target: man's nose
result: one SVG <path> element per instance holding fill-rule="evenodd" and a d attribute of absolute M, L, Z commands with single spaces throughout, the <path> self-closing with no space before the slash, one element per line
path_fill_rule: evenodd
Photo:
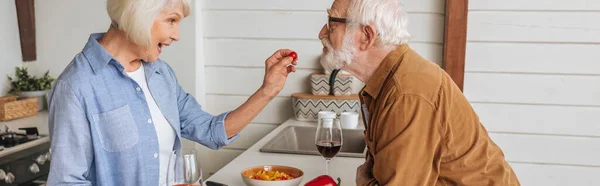
<path fill-rule="evenodd" d="M 321 41 L 323 39 L 329 36 L 327 35 L 329 34 L 327 29 L 327 25 L 325 24 L 320 31 L 318 37 Z"/>

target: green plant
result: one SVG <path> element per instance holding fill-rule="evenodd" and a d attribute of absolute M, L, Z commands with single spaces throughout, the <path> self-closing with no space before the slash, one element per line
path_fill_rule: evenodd
<path fill-rule="evenodd" d="M 49 71 L 46 72 L 42 78 L 37 78 L 34 76 L 30 76 L 28 72 L 26 67 L 21 67 L 23 68 L 16 67 L 15 74 L 15 78 L 8 76 L 8 80 L 11 81 L 11 88 L 10 93 L 17 93 L 23 91 L 38 91 L 47 90 L 51 89 L 51 85 L 56 80 L 49 75 Z"/>

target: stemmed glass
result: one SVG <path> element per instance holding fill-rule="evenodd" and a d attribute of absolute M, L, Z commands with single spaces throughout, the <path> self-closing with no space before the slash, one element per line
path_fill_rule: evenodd
<path fill-rule="evenodd" d="M 341 149 L 343 140 L 341 127 L 340 120 L 336 118 L 321 118 L 318 123 L 317 129 L 315 137 L 315 143 L 319 152 L 326 160 L 326 174 L 329 175 L 329 163 L 332 158 L 335 157 L 340 150 Z"/>

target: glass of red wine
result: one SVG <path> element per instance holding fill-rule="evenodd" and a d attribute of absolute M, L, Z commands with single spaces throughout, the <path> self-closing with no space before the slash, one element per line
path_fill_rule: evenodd
<path fill-rule="evenodd" d="M 318 125 L 315 137 L 315 143 L 319 152 L 326 160 L 326 174 L 329 175 L 329 163 L 332 158 L 335 157 L 340 150 L 341 149 L 343 140 L 341 127 L 340 120 L 336 118 L 321 118 L 318 123 Z"/>

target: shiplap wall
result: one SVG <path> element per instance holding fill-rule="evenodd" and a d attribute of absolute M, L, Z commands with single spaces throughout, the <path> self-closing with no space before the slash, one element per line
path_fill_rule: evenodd
<path fill-rule="evenodd" d="M 6 75 L 14 76 L 15 67 L 16 67 L 21 65 L 22 59 L 20 44 L 18 23 L 17 22 L 16 7 L 14 1 L 0 1 L 0 25 L 3 25 L 0 29 L 0 38 L 2 38 L 2 42 L 0 44 L 0 53 L 2 57 L 0 60 L 0 96 L 6 95 L 10 89 L 10 82 L 6 79 Z"/>
<path fill-rule="evenodd" d="M 37 60 L 34 62 L 27 63 L 33 74 L 40 76 L 49 69 L 51 76 L 57 77 L 72 60 L 75 55 L 81 51 L 87 42 L 91 33 L 106 32 L 110 25 L 110 19 L 106 11 L 106 0 L 53 0 L 49 1 L 35 1 L 36 30 L 37 44 Z M 180 41 L 176 42 L 172 45 L 165 48 L 163 53 L 160 58 L 170 64 L 176 72 L 179 82 L 187 92 L 194 94 L 195 88 L 194 80 L 195 78 L 195 19 L 195 11 L 192 11 L 192 15 L 184 19 L 180 26 Z"/>
<path fill-rule="evenodd" d="M 215 114 L 234 109 L 241 104 L 260 87 L 263 79 L 264 69 L 264 60 L 279 48 L 289 48 L 297 51 L 299 55 L 298 71 L 288 78 L 285 88 L 242 133 L 237 141 L 221 150 L 215 151 L 208 151 L 206 158 L 202 160 L 205 176 L 215 172 L 286 120 L 293 117 L 290 94 L 300 92 L 310 92 L 308 79 L 310 74 L 323 71 L 318 61 L 322 46 L 317 37 L 320 30 L 327 19 L 327 14 L 325 10 L 331 6 L 333 0 L 258 0 L 249 1 L 241 0 L 204 0 L 200 6 L 204 44 L 204 56 L 206 76 L 206 103 L 205 108 L 210 112 Z M 444 19 L 444 3 L 440 0 L 405 0 L 405 6 L 409 14 L 410 24 L 409 29 L 413 36 L 411 47 L 428 59 L 439 64 L 442 57 L 442 46 Z"/>
<path fill-rule="evenodd" d="M 470 1 L 469 10 L 467 55 L 464 91 L 494 140 L 501 147 L 523 185 L 532 186 L 545 185 L 568 186 L 600 185 L 600 180 L 596 179 L 600 172 L 600 5 L 600 1 L 594 0 L 531 0 L 527 1 L 513 0 L 478 0 Z"/>

